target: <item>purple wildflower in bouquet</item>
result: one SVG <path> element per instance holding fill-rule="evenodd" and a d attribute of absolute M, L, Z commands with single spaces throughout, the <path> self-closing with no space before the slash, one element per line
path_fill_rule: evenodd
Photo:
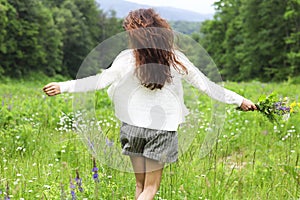
<path fill-rule="evenodd" d="M 267 96 L 264 96 L 266 95 L 260 97 L 258 101 L 259 102 L 255 104 L 259 112 L 261 113 L 268 118 L 270 122 L 274 123 L 274 122 L 278 123 L 278 122 L 283 120 L 286 121 L 289 119 L 291 113 L 297 113 L 300 108 L 300 103 L 292 102 L 294 103 L 289 104 L 289 99 L 286 97 L 282 99 L 279 98 L 277 94 L 273 93 Z"/>

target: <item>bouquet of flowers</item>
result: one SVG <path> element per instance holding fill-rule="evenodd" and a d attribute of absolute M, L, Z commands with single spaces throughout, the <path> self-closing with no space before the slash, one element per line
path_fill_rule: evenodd
<path fill-rule="evenodd" d="M 289 103 L 289 98 L 286 97 L 282 99 L 278 97 L 278 95 L 274 93 L 271 94 L 267 96 L 264 95 L 259 98 L 258 103 L 255 104 L 259 112 L 266 116 L 272 123 L 277 122 L 278 124 L 279 120 L 284 120 L 284 121 L 288 120 L 291 114 L 294 113 L 299 112 L 300 108 L 300 104 L 295 101 L 290 104 Z"/>

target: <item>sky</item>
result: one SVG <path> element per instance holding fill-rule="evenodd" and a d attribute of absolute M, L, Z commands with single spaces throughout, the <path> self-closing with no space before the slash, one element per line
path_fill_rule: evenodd
<path fill-rule="evenodd" d="M 209 14 L 214 13 L 214 9 L 213 9 L 212 5 L 216 0 L 125 0 L 127 1 L 142 4 L 153 6 L 163 6 L 179 8 L 189 10 L 196 12 L 198 12 L 204 14 Z"/>

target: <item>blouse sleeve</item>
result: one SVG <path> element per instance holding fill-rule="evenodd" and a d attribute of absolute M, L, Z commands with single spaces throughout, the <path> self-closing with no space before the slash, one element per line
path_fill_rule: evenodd
<path fill-rule="evenodd" d="M 211 81 L 196 67 L 189 60 L 184 54 L 178 51 L 176 51 L 176 53 L 180 62 L 187 68 L 188 72 L 188 74 L 184 75 L 183 78 L 189 83 L 212 98 L 218 101 L 229 104 L 234 104 L 240 107 L 243 101 L 244 97 L 217 84 Z"/>
<path fill-rule="evenodd" d="M 62 93 L 69 92 L 67 93 L 84 92 L 98 90 L 102 89 L 106 87 L 112 83 L 120 78 L 122 73 L 122 68 L 126 66 L 124 62 L 124 59 L 128 59 L 128 54 L 124 51 L 117 56 L 112 65 L 110 68 L 104 70 L 99 74 L 80 79 L 67 81 L 63 82 L 59 82 L 60 89 Z"/>

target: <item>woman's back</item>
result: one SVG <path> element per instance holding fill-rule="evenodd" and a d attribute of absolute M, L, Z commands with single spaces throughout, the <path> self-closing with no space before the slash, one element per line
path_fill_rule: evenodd
<path fill-rule="evenodd" d="M 113 72 L 118 73 L 118 78 L 116 82 L 112 84 L 108 91 L 109 96 L 111 97 L 114 103 L 116 116 L 122 121 L 132 125 L 154 129 L 171 130 L 177 130 L 179 124 L 184 121 L 184 116 L 188 114 L 188 112 L 183 101 L 183 92 L 181 80 L 183 75 L 181 74 L 173 68 L 170 68 L 170 74 L 172 78 L 171 82 L 166 82 L 162 88 L 151 89 L 146 87 L 141 84 L 139 79 L 136 77 L 135 73 L 134 50 L 126 50 L 121 53 L 112 65 Z M 156 66 L 161 68 L 160 64 L 155 63 L 151 63 L 151 67 Z M 146 63 L 144 67 L 148 67 Z"/>

